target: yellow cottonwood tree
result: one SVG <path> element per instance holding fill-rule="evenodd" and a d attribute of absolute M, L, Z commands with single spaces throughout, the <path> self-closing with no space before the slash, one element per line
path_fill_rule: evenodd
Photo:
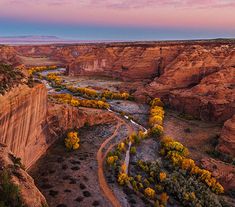
<path fill-rule="evenodd" d="M 80 140 L 78 136 L 78 133 L 76 132 L 69 132 L 67 135 L 66 139 L 65 137 L 65 145 L 67 149 L 72 150 L 76 150 L 78 149 L 80 145 L 79 144 Z"/>

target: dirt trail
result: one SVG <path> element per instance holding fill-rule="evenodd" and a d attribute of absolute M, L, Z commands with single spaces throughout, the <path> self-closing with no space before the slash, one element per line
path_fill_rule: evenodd
<path fill-rule="evenodd" d="M 110 146 L 109 147 L 105 153 L 102 153 L 103 150 L 106 146 L 118 133 L 118 131 L 122 125 L 126 125 L 127 129 L 128 129 L 128 133 L 131 133 L 133 130 L 134 129 L 123 120 L 117 116 L 115 115 L 114 117 L 118 122 L 115 129 L 114 133 L 103 142 L 100 147 L 97 153 L 98 171 L 98 176 L 100 187 L 102 190 L 105 196 L 110 202 L 114 207 L 121 207 L 121 205 L 119 201 L 116 197 L 113 192 L 109 187 L 106 181 L 104 174 L 103 166 L 105 158 L 107 154 L 117 143 L 115 143 Z"/>

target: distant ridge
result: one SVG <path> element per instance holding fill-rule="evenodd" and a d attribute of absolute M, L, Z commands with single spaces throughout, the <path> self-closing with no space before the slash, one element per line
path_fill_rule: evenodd
<path fill-rule="evenodd" d="M 0 44 L 14 44 L 12 45 L 19 44 L 39 44 L 56 43 L 70 43 L 75 42 L 77 41 L 73 41 L 62 39 L 56 36 L 49 36 L 31 35 L 27 35 L 23 36 L 0 36 Z"/>
<path fill-rule="evenodd" d="M 210 43 L 217 42 L 230 43 L 234 44 L 235 42 L 235 38 L 225 38 L 203 39 L 199 39 L 177 40 L 139 40 L 141 41 L 131 40 L 128 41 L 126 40 L 78 40 L 74 39 L 74 40 L 63 39 L 59 37 L 50 35 L 20 35 L 18 36 L 0 36 L 0 45 L 23 45 L 50 44 L 84 44 L 101 43 L 112 44 L 110 43 L 121 44 L 136 44 L 134 45 L 143 44 L 151 44 L 160 43 L 158 44 L 170 43 L 174 44 L 179 43 L 185 43 L 189 44 L 195 42 L 201 43 L 205 42 Z"/>
<path fill-rule="evenodd" d="M 59 37 L 55 36 L 48 36 L 32 35 L 21 35 L 19 36 L 4 36 L 0 37 L 0 39 L 60 39 Z"/>
<path fill-rule="evenodd" d="M 111 42 L 113 41 L 105 40 L 68 40 L 60 38 L 56 36 L 49 36 L 31 35 L 24 35 L 22 36 L 0 36 L 0 44 L 16 45 L 31 44 L 55 44 L 60 43 L 64 44 L 83 43 L 98 43 L 107 42 Z"/>

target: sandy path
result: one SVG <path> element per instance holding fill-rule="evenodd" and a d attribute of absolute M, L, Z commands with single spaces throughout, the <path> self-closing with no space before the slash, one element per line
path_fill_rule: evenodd
<path fill-rule="evenodd" d="M 123 124 L 126 125 L 127 129 L 128 129 L 128 133 L 131 133 L 134 129 L 123 120 L 117 116 L 115 114 L 115 120 L 116 118 L 118 122 L 115 129 L 114 133 L 103 142 L 100 147 L 97 153 L 98 171 L 98 176 L 100 187 L 102 190 L 105 196 L 110 202 L 114 207 L 121 207 L 121 205 L 119 201 L 116 197 L 113 192 L 109 187 L 106 181 L 104 174 L 103 165 L 107 154 L 117 143 L 111 145 L 104 154 L 104 156 L 102 152 L 103 150 L 106 146 L 118 133 L 118 131 Z"/>

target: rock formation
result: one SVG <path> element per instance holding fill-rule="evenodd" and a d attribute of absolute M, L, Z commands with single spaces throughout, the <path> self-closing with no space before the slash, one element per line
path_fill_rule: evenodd
<path fill-rule="evenodd" d="M 230 154 L 231 156 L 235 157 L 235 114 L 233 117 L 225 122 L 223 127 L 219 141 L 219 146 L 218 144 L 217 149 L 221 152 L 226 154 Z"/>
<path fill-rule="evenodd" d="M 205 158 L 201 160 L 201 161 L 203 168 L 204 168 L 210 171 L 215 178 L 218 179 L 221 184 L 222 184 L 226 191 L 229 190 L 233 190 L 235 187 L 235 176 L 234 171 L 235 173 L 235 167 L 232 165 L 227 165 L 221 161 L 210 158 Z"/>
<path fill-rule="evenodd" d="M 234 101 L 235 95 L 234 88 L 235 78 L 235 44 L 234 40 L 207 40 L 203 41 L 180 41 L 158 42 L 119 43 L 58 45 L 12 46 L 4 46 L 0 47 L 1 58 L 13 61 L 19 60 L 27 65 L 33 62 L 24 60 L 31 57 L 38 58 L 45 57 L 52 61 L 59 61 L 62 65 L 67 66 L 67 70 L 68 74 L 73 76 L 80 75 L 96 75 L 105 76 L 122 79 L 132 83 L 138 80 L 143 82 L 134 94 L 137 100 L 145 101 L 153 97 L 160 96 L 168 106 L 181 112 L 190 114 L 196 118 L 209 121 L 223 122 L 232 117 L 235 111 Z M 132 84 L 125 84 L 129 89 L 136 90 L 136 87 L 132 89 Z"/>
<path fill-rule="evenodd" d="M 50 144 L 47 139 L 46 127 L 47 103 L 47 91 L 44 85 L 39 84 L 34 87 L 30 88 L 26 85 L 21 85 L 13 89 L 5 95 L 0 97 L 0 126 L 1 124 L 0 133 L 0 142 L 5 143 L 9 147 L 12 152 L 22 159 L 23 164 L 27 167 L 31 165 L 45 150 Z"/>
<path fill-rule="evenodd" d="M 20 191 L 19 191 L 22 202 L 26 207 L 38 207 L 47 206 L 47 204 L 46 200 L 39 190 L 37 188 L 34 183 L 34 180 L 29 176 L 27 172 L 18 166 L 15 166 L 14 159 L 13 161 L 14 156 L 10 150 L 4 145 L 0 143 L 0 165 L 1 167 L 0 172 L 1 174 L 3 170 L 7 170 L 10 176 L 10 180 L 9 182 L 13 183 L 17 186 L 19 187 Z"/>
<path fill-rule="evenodd" d="M 47 123 L 50 136 L 53 141 L 53 137 L 57 137 L 64 134 L 65 131 L 69 129 L 77 128 L 77 129 L 82 127 L 85 125 L 91 126 L 104 123 L 111 122 L 112 120 L 112 114 L 107 111 L 100 110 L 87 108 L 79 108 L 79 109 L 68 105 L 64 105 L 49 103 L 48 108 Z"/>
<path fill-rule="evenodd" d="M 77 108 L 67 105 L 63 105 L 48 103 L 47 98 L 47 90 L 43 84 L 36 84 L 34 87 L 30 88 L 26 85 L 22 84 L 13 88 L 3 96 L 0 96 L 0 144 L 0 158 L 0 171 L 9 167 L 14 165 L 13 160 L 9 158 L 15 156 L 20 158 L 23 164 L 27 169 L 41 157 L 52 143 L 64 134 L 68 129 L 79 128 L 87 124 L 91 126 L 94 125 L 108 122 L 113 120 L 112 114 L 109 112 L 95 109 Z M 46 202 L 45 199 L 35 185 L 33 180 L 22 168 L 18 168 L 16 173 L 14 167 L 14 172 L 11 180 L 15 185 L 19 187 L 22 201 L 28 207 L 38 207 L 45 206 Z"/>
<path fill-rule="evenodd" d="M 230 118 L 235 112 L 235 107 L 234 103 L 235 97 L 234 87 L 235 79 L 235 67 L 229 67 L 220 70 L 220 71 L 211 74 L 202 79 L 199 84 L 191 88 L 182 89 L 174 90 L 169 93 L 167 101 L 170 106 L 178 111 L 190 114 L 195 117 L 203 120 L 212 121 L 223 122 Z"/>
<path fill-rule="evenodd" d="M 88 110 L 84 108 L 79 109 L 69 106 L 53 104 L 47 104 L 47 90 L 43 84 L 38 84 L 34 87 L 30 88 L 24 84 L 12 90 L 4 96 L 0 96 L 0 126 L 1 124 L 0 133 L 0 142 L 5 143 L 15 155 L 21 158 L 24 165 L 28 168 L 39 158 L 56 139 L 68 129 L 73 128 L 80 128 L 86 124 L 93 125 L 108 122 L 111 117 L 109 112 L 92 109 Z"/>

